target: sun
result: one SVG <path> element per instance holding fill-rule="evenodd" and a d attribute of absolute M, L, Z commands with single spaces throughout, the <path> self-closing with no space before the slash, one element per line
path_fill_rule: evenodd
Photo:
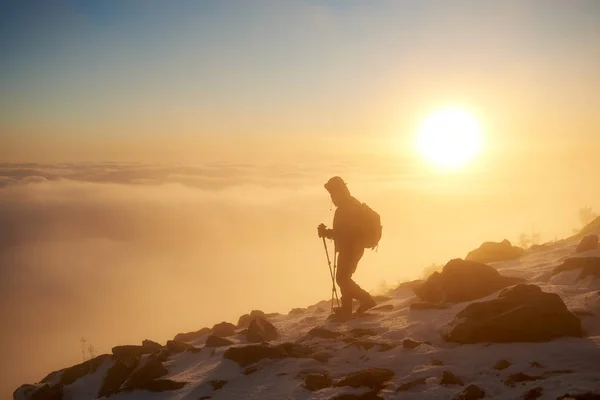
<path fill-rule="evenodd" d="M 466 110 L 459 108 L 446 108 L 433 113 L 424 120 L 419 129 L 416 140 L 416 148 L 419 154 L 430 164 L 442 170 L 454 170 L 464 166 L 482 151 L 482 138 L 480 125 L 475 117 Z"/>

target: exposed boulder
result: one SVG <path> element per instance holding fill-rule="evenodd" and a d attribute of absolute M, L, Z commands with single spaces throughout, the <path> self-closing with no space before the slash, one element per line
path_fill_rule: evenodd
<path fill-rule="evenodd" d="M 508 261 L 517 259 L 523 255 L 524 249 L 517 246 L 514 246 L 506 239 L 501 242 L 485 242 L 478 248 L 468 253 L 466 260 L 479 262 L 482 263 L 486 263 Z"/>
<path fill-rule="evenodd" d="M 523 397 L 523 400 L 535 400 L 542 396 L 543 394 L 543 388 L 541 387 L 536 387 L 526 392 Z"/>
<path fill-rule="evenodd" d="M 56 376 L 60 375 L 59 382 L 63 385 L 69 385 L 71 384 L 80 378 L 96 371 L 103 363 L 111 360 L 112 356 L 108 354 L 104 354 L 68 368 L 53 372 L 46 376 L 40 383 L 51 383 Z"/>
<path fill-rule="evenodd" d="M 155 351 L 161 350 L 164 347 L 158 343 L 151 340 L 145 339 L 147 340 L 143 340 L 142 345 L 142 346 L 147 348 L 152 349 Z"/>
<path fill-rule="evenodd" d="M 415 341 L 411 339 L 404 339 L 402 343 L 403 348 L 406 349 L 413 349 L 421 345 L 423 343 Z"/>
<path fill-rule="evenodd" d="M 373 348 L 377 348 L 381 352 L 390 350 L 396 347 L 396 344 L 388 342 L 377 341 L 371 340 L 367 340 L 351 338 L 347 338 L 343 340 L 349 343 L 347 347 L 355 347 L 359 349 L 365 350 L 369 350 Z"/>
<path fill-rule="evenodd" d="M 447 340 L 462 343 L 471 343 L 488 342 L 499 343 L 522 342 L 542 342 L 565 336 L 582 337 L 581 321 L 568 310 L 562 300 L 557 294 L 545 293 L 536 285 L 520 284 L 514 287 L 503 290 L 497 299 L 489 301 L 470 304 L 456 316 L 454 321 L 448 326 L 449 330 L 445 335 Z"/>
<path fill-rule="evenodd" d="M 302 308 L 294 308 L 289 311 L 288 315 L 293 316 L 300 315 L 306 312 L 306 309 Z"/>
<path fill-rule="evenodd" d="M 236 331 L 235 333 L 236 326 L 230 323 L 226 322 L 221 322 L 221 323 L 214 325 L 212 329 L 212 334 L 216 336 L 225 337 L 231 336 L 235 335 Z"/>
<path fill-rule="evenodd" d="M 132 390 L 144 390 L 151 381 L 162 377 L 168 373 L 168 371 L 158 359 L 158 357 L 150 356 L 143 365 L 136 369 L 123 385 L 121 390 L 131 391 Z"/>
<path fill-rule="evenodd" d="M 598 250 L 596 249 L 600 248 L 599 243 L 599 239 L 598 235 L 594 234 L 586 236 L 581 240 L 581 241 L 575 251 L 576 253 L 580 253 L 593 250 Z"/>
<path fill-rule="evenodd" d="M 485 391 L 475 385 L 471 384 L 465 388 L 454 397 L 453 400 L 476 400 L 481 399 L 485 397 Z"/>
<path fill-rule="evenodd" d="M 47 384 L 40 385 L 33 385 L 27 384 L 23 385 L 14 391 L 13 396 L 14 399 L 39 400 L 62 400 L 64 393 L 64 388 L 62 384 L 57 384 L 53 385 Z"/>
<path fill-rule="evenodd" d="M 257 316 L 250 322 L 246 335 L 247 341 L 251 343 L 257 343 L 275 340 L 278 338 L 279 334 L 275 326 L 269 322 L 265 319 Z"/>
<path fill-rule="evenodd" d="M 214 380 L 210 382 L 213 389 L 214 391 L 219 390 L 225 386 L 228 382 L 229 381 L 221 380 Z"/>
<path fill-rule="evenodd" d="M 442 374 L 442 376 L 440 380 L 440 384 L 445 386 L 452 385 L 458 385 L 462 386 L 464 385 L 463 381 L 450 371 L 444 370 Z"/>
<path fill-rule="evenodd" d="M 328 400 L 383 400 L 385 399 L 377 394 L 378 390 L 372 390 L 365 393 L 359 394 L 344 394 L 336 395 Z"/>
<path fill-rule="evenodd" d="M 187 351 L 194 352 L 198 352 L 202 350 L 194 346 L 190 344 L 173 340 L 169 340 L 166 347 L 172 352 L 175 353 L 179 353 Z"/>
<path fill-rule="evenodd" d="M 303 386 L 307 389 L 311 391 L 317 391 L 322 389 L 327 388 L 332 386 L 332 380 L 327 374 L 323 373 L 308 373 L 305 378 Z"/>
<path fill-rule="evenodd" d="M 156 351 L 154 348 L 140 345 L 123 345 L 119 346 L 112 347 L 112 354 L 117 358 L 133 356 L 140 356 L 144 354 L 150 354 Z"/>
<path fill-rule="evenodd" d="M 493 367 L 494 370 L 499 370 L 497 371 L 503 370 L 511 366 L 512 365 L 509 361 L 502 359 L 504 360 L 499 360 Z"/>
<path fill-rule="evenodd" d="M 429 277 L 425 283 L 414 289 L 414 292 L 423 300 L 434 303 L 447 302 L 460 302 L 469 301 L 484 297 L 491 294 L 496 291 L 523 281 L 521 278 L 507 277 L 503 276 L 494 268 L 478 262 L 459 259 L 453 259 L 446 264 L 441 272 L 435 272 Z"/>
<path fill-rule="evenodd" d="M 583 279 L 590 275 L 597 277 L 600 277 L 600 257 L 583 257 L 581 258 L 570 258 L 566 260 L 562 264 L 558 266 L 554 269 L 553 273 L 556 274 L 563 272 L 577 269 L 581 269 L 579 279 Z"/>
<path fill-rule="evenodd" d="M 406 290 L 413 290 L 418 287 L 424 283 L 424 280 L 420 279 L 416 279 L 418 280 L 409 281 L 401 283 L 397 288 L 392 291 L 392 293 L 396 294 L 401 291 Z"/>
<path fill-rule="evenodd" d="M 411 390 L 419 386 L 427 384 L 426 383 L 426 378 L 422 377 L 424 378 L 419 378 L 405 383 L 401 385 L 397 388 L 396 392 L 405 391 Z"/>
<path fill-rule="evenodd" d="M 245 314 L 241 316 L 238 320 L 237 328 L 246 328 L 254 318 L 260 317 L 261 318 L 266 319 L 268 318 L 266 314 L 262 311 L 260 310 L 252 310 L 249 314 Z"/>
<path fill-rule="evenodd" d="M 506 380 L 505 378 L 504 384 L 511 387 L 515 387 L 518 383 L 529 382 L 538 380 L 543 379 L 542 377 L 538 376 L 531 376 L 524 373 L 518 373 L 510 375 Z"/>
<path fill-rule="evenodd" d="M 194 332 L 182 333 L 177 334 L 174 338 L 174 340 L 182 342 L 190 342 L 195 340 L 207 334 L 211 331 L 209 328 L 203 328 L 199 330 Z"/>
<path fill-rule="evenodd" d="M 109 396 L 118 392 L 123 384 L 139 364 L 139 356 L 136 355 L 126 354 L 116 360 L 114 364 L 108 369 L 106 373 L 98 394 L 98 397 Z"/>
<path fill-rule="evenodd" d="M 335 384 L 336 387 L 340 387 L 347 386 L 355 388 L 362 387 L 366 387 L 378 390 L 385 387 L 385 383 L 394 377 L 394 372 L 388 369 L 382 368 L 367 368 L 362 370 L 352 373 L 338 380 Z"/>
<path fill-rule="evenodd" d="M 238 347 L 232 347 L 226 350 L 223 356 L 225 358 L 237 362 L 240 366 L 245 367 L 255 363 L 263 359 L 303 358 L 311 358 L 314 352 L 311 348 L 300 344 L 292 343 L 285 343 L 275 346 L 256 344 Z"/>
<path fill-rule="evenodd" d="M 234 344 L 234 342 L 228 339 L 213 335 L 211 335 L 206 339 L 205 346 L 208 347 L 220 347 L 229 346 Z"/>

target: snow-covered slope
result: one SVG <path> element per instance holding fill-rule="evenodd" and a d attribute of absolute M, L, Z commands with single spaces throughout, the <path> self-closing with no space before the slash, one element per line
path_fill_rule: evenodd
<path fill-rule="evenodd" d="M 410 310 L 409 305 L 418 300 L 410 288 L 401 288 L 389 294 L 389 298 L 367 315 L 345 322 L 328 321 L 329 309 L 326 302 L 311 306 L 302 312 L 268 317 L 281 336 L 271 344 L 295 342 L 309 347 L 326 357 L 264 359 L 253 365 L 243 366 L 222 356 L 230 347 L 203 347 L 208 333 L 189 343 L 202 350 L 171 353 L 163 364 L 169 372 L 161 378 L 186 383 L 182 389 L 160 392 L 137 390 L 115 394 L 109 397 L 116 400 L 167 399 L 328 399 L 347 394 L 346 398 L 452 399 L 472 384 L 485 391 L 485 398 L 504 399 L 536 398 L 543 399 L 556 399 L 566 394 L 591 393 L 600 394 L 600 279 L 592 276 L 578 280 L 579 271 L 568 271 L 553 276 L 552 270 L 569 257 L 600 257 L 599 250 L 577 255 L 573 253 L 579 241 L 574 238 L 528 252 L 518 260 L 492 264 L 502 275 L 521 277 L 549 292 L 558 294 L 570 310 L 581 316 L 584 338 L 564 338 L 542 343 L 480 344 L 461 345 L 444 341 L 439 331 L 471 302 L 457 303 L 446 309 Z M 107 357 L 95 371 L 64 387 L 64 399 L 94 399 L 113 360 Z M 364 368 L 379 368 L 391 370 L 394 375 L 376 393 L 367 387 L 336 386 L 336 381 Z M 304 387 L 304 379 L 308 373 L 323 373 L 332 379 L 333 385 L 313 392 Z M 306 334 L 317 326 L 341 334 L 335 338 L 321 338 Z M 453 373 L 463 384 L 441 384 L 444 371 Z M 235 342 L 233 347 L 247 345 L 243 333 L 228 338 Z M 497 298 L 496 292 L 476 302 Z M 421 344 L 413 348 L 406 339 L 411 339 Z M 47 383 L 59 382 L 59 373 Z M 502 360 L 508 361 L 503 367 L 496 364 Z M 15 394 L 19 399 L 24 390 Z"/>

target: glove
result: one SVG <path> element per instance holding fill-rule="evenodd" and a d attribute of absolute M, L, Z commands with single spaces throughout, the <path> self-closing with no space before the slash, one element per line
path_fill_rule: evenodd
<path fill-rule="evenodd" d="M 318 226 L 317 231 L 318 229 L 318 234 L 319 238 L 327 237 L 327 230 L 326 226 L 322 223 Z"/>

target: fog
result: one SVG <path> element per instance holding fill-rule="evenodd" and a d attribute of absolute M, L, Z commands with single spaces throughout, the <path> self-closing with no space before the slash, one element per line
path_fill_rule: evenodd
<path fill-rule="evenodd" d="M 163 342 L 177 334 L 226 321 L 236 323 L 239 316 L 253 309 L 286 314 L 292 307 L 303 307 L 328 298 L 331 284 L 322 242 L 316 236 L 316 226 L 321 222 L 331 225 L 334 210 L 322 184 L 333 174 L 343 175 L 354 195 L 382 214 L 383 238 L 377 251 L 367 251 L 354 278 L 366 289 L 377 292 L 403 281 L 420 277 L 425 267 L 462 256 L 485 240 L 517 240 L 521 233 L 541 232 L 543 242 L 567 236 L 578 226 L 577 212 L 584 204 L 599 209 L 599 193 L 589 159 L 564 163 L 538 163 L 535 169 L 524 160 L 489 166 L 486 173 L 443 176 L 413 170 L 396 162 L 344 162 L 313 164 L 226 163 L 198 165 L 88 163 L 70 164 L 0 164 L 0 315 L 3 325 L 0 341 L 2 348 L 0 394 L 12 392 L 19 384 L 41 380 L 49 372 L 82 361 L 80 338 L 84 336 L 98 354 L 108 352 L 114 345 L 139 343 L 145 338 Z"/>

